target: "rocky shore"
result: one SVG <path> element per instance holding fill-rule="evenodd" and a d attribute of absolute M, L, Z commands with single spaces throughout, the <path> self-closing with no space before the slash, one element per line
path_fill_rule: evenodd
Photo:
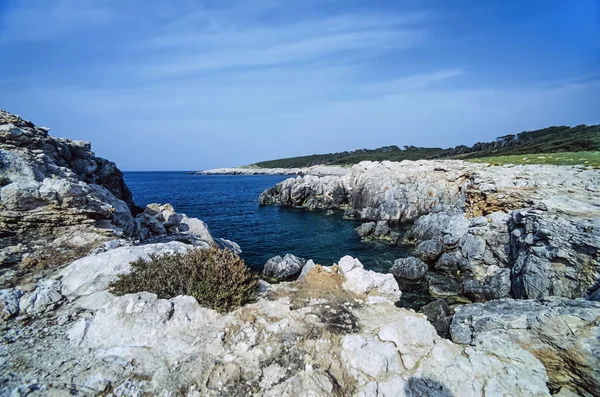
<path fill-rule="evenodd" d="M 237 244 L 213 237 L 205 223 L 178 213 L 169 204 L 136 208 L 117 166 L 94 155 L 89 143 L 51 137 L 46 129 L 3 111 L 0 115 L 0 233 L 2 237 L 0 308 L 0 395 L 31 396 L 99 395 L 110 396 L 300 396 L 599 396 L 600 298 L 598 291 L 598 172 L 570 167 L 559 173 L 543 169 L 497 168 L 445 162 L 361 164 L 342 176 L 307 176 L 285 181 L 262 195 L 260 201 L 308 208 L 339 209 L 366 221 L 379 222 L 364 228 L 365 236 L 383 237 L 387 222 L 416 221 L 409 237 L 416 242 L 415 258 L 401 260 L 390 275 L 366 270 L 359 260 L 347 256 L 326 267 L 291 255 L 273 258 L 265 267 L 265 276 L 282 282 L 273 285 L 261 280 L 257 300 L 224 314 L 200 306 L 191 295 L 165 299 L 145 291 L 116 297 L 109 290 L 110 283 L 131 271 L 131 261 L 216 245 L 239 251 Z M 430 304 L 422 315 L 395 305 L 402 296 L 400 278 L 425 280 L 438 296 L 459 295 L 489 301 L 458 306 L 454 317 L 442 300 Z M 445 323 L 450 339 L 439 336 Z"/>
<path fill-rule="evenodd" d="M 211 169 L 189 173 L 195 175 L 302 175 L 311 175 L 320 176 L 333 175 L 340 176 L 344 175 L 350 171 L 350 167 L 334 166 L 317 165 L 315 166 L 300 168 L 269 168 L 247 167 L 227 168 Z"/>
<path fill-rule="evenodd" d="M 541 298 L 551 296 L 600 300 L 600 171 L 590 168 L 534 165 L 522 166 L 493 166 L 455 161 L 405 161 L 400 163 L 384 162 L 380 163 L 364 162 L 354 166 L 348 174 L 340 177 L 329 176 L 321 177 L 309 176 L 287 179 L 262 193 L 258 201 L 263 205 L 276 204 L 308 209 L 343 209 L 347 215 L 366 222 L 356 230 L 363 237 L 388 236 L 381 232 L 388 223 L 414 222 L 411 231 L 404 237 L 415 243 L 415 258 L 399 259 L 392 270 L 400 282 L 426 279 L 432 297 L 454 298 L 463 302 L 505 298 Z"/>

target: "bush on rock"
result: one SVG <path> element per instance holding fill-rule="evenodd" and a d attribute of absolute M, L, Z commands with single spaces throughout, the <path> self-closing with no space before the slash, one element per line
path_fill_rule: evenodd
<path fill-rule="evenodd" d="M 150 260 L 146 261 L 141 258 L 132 263 L 132 271 L 128 274 L 123 275 L 111 284 L 111 292 L 117 295 L 141 292 L 150 292 L 156 294 L 159 298 L 168 299 L 181 295 L 189 295 L 194 297 L 200 305 L 206 306 L 220 312 L 226 312 L 254 299 L 256 295 L 258 280 L 257 276 L 251 273 L 241 258 L 229 250 L 223 250 L 214 246 L 207 249 L 194 249 L 182 254 L 151 256 Z"/>

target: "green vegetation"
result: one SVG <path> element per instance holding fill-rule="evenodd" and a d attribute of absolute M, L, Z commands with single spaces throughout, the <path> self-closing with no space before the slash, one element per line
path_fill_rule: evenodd
<path fill-rule="evenodd" d="M 518 155 L 500 156 L 469 159 L 467 161 L 483 163 L 488 163 L 497 165 L 512 164 L 541 164 L 564 165 L 581 165 L 590 166 L 596 168 L 600 168 L 600 151 L 595 152 L 572 152 L 554 153 L 534 154 Z"/>
<path fill-rule="evenodd" d="M 388 146 L 377 149 L 363 149 L 350 152 L 343 152 L 287 158 L 256 163 L 250 166 L 261 168 L 287 168 L 306 167 L 316 165 L 352 165 L 366 160 L 375 161 L 394 161 L 428 159 L 471 159 L 518 155 L 529 156 L 536 154 L 584 152 L 600 151 L 600 125 L 587 126 L 581 125 L 575 127 L 559 126 L 532 131 L 528 131 L 513 135 L 506 135 L 498 138 L 492 142 L 480 142 L 470 147 L 462 145 L 447 149 L 406 146 L 402 150 L 397 146 Z"/>
<path fill-rule="evenodd" d="M 199 304 L 221 312 L 226 312 L 255 299 L 258 282 L 256 275 L 252 274 L 241 259 L 235 253 L 215 247 L 205 249 L 195 249 L 183 254 L 152 256 L 150 261 L 139 259 L 132 263 L 132 272 L 122 276 L 110 285 L 111 292 L 118 295 L 141 292 L 149 292 L 157 294 L 158 298 L 167 299 L 182 295 L 191 295 L 197 300 Z"/>

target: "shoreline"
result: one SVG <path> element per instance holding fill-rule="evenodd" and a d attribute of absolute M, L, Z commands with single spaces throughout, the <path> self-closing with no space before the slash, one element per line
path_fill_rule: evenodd
<path fill-rule="evenodd" d="M 306 175 L 323 176 L 342 176 L 350 172 L 351 167 L 335 166 L 325 166 L 319 165 L 317 166 L 294 168 L 251 168 L 237 167 L 221 168 L 190 172 L 186 173 L 189 175 L 279 175 L 302 176 Z"/>

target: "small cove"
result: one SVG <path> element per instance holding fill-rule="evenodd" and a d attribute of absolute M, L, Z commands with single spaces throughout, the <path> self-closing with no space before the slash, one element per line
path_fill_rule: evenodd
<path fill-rule="evenodd" d="M 402 243 L 393 247 L 383 242 L 363 242 L 354 230 L 361 222 L 344 219 L 340 210 L 329 216 L 323 211 L 310 212 L 274 206 L 261 207 L 258 203 L 258 197 L 262 191 L 289 177 L 287 176 L 245 176 L 187 175 L 183 172 L 125 172 L 125 179 L 132 192 L 135 203 L 141 206 L 155 202 L 172 204 L 177 211 L 201 219 L 207 223 L 213 235 L 235 241 L 242 248 L 242 256 L 250 267 L 259 271 L 266 261 L 273 256 L 289 253 L 326 265 L 331 265 L 345 255 L 350 255 L 359 259 L 367 269 L 387 273 L 394 260 L 409 255 L 411 247 Z M 400 227 L 398 231 L 403 234 L 407 227 Z"/>

